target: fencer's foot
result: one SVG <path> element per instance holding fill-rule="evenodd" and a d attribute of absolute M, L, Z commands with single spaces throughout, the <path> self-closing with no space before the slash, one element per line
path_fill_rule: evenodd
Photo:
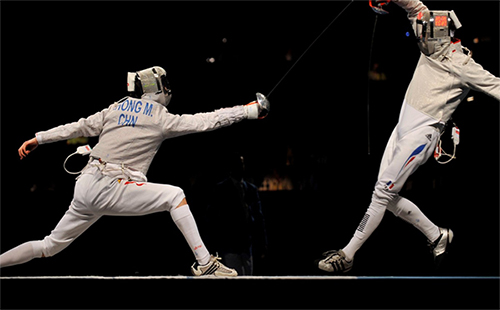
<path fill-rule="evenodd" d="M 194 276 L 202 276 L 223 277 L 235 277 L 238 275 L 236 270 L 227 267 L 219 261 L 222 259 L 220 257 L 211 255 L 209 263 L 207 265 L 201 266 L 196 262 L 191 268 L 191 271 Z"/>
<path fill-rule="evenodd" d="M 323 253 L 323 257 L 325 258 L 317 261 L 318 268 L 324 271 L 332 273 L 345 273 L 351 270 L 353 265 L 353 260 L 349 261 L 346 258 L 345 253 L 341 250 L 335 251 L 337 250 L 331 250 Z"/>
<path fill-rule="evenodd" d="M 441 234 L 436 241 L 432 242 L 428 239 L 428 245 L 432 254 L 434 258 L 434 262 L 436 269 L 439 268 L 444 259 L 448 252 L 451 243 L 453 239 L 454 235 L 452 230 L 447 228 L 439 228 Z"/>

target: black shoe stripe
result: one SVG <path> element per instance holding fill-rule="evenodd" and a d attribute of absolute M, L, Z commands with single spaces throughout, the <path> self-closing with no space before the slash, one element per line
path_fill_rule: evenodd
<path fill-rule="evenodd" d="M 217 264 L 214 263 L 210 268 L 203 273 L 203 275 L 210 275 L 214 273 L 215 273 L 215 272 L 218 268 Z"/>

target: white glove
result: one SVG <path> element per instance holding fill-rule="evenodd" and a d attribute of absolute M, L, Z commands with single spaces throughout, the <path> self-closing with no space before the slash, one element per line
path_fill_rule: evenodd
<path fill-rule="evenodd" d="M 256 93 L 257 99 L 257 101 L 253 101 L 248 104 L 244 106 L 247 119 L 261 119 L 265 118 L 268 114 L 270 109 L 270 103 L 266 97 L 260 93 Z"/>
<path fill-rule="evenodd" d="M 261 106 L 257 101 L 254 101 L 244 106 L 245 110 L 245 113 L 247 117 L 247 119 L 258 119 L 259 117 L 260 112 L 262 111 L 262 107 Z"/>

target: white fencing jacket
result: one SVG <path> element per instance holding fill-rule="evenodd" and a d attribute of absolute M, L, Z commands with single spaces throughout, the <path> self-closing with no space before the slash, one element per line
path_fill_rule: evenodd
<path fill-rule="evenodd" d="M 467 95 L 470 89 L 482 92 L 500 101 L 500 79 L 484 69 L 471 58 L 470 52 L 462 47 L 461 42 L 457 40 L 443 45 L 441 49 L 428 56 L 421 54 L 412 79 L 406 92 L 398 124 L 398 133 L 400 137 L 412 130 L 421 127 L 447 122 L 459 104 Z M 428 8 L 419 1 L 413 0 L 394 0 L 396 4 L 406 10 L 409 19 L 416 18 L 418 13 Z"/>
<path fill-rule="evenodd" d="M 53 128 L 49 130 L 36 133 L 36 137 L 39 144 L 49 143 L 79 137 L 86 137 L 99 136 L 99 141 L 92 150 L 90 156 L 107 165 L 101 165 L 103 173 L 118 178 L 128 178 L 140 181 L 146 181 L 146 174 L 152 161 L 162 142 L 166 139 L 188 134 L 213 130 L 239 122 L 247 117 L 244 106 L 220 109 L 213 112 L 190 115 L 176 115 L 169 113 L 165 107 L 154 101 L 127 97 L 111 105 L 107 108 L 87 118 L 83 118 L 78 121 Z"/>

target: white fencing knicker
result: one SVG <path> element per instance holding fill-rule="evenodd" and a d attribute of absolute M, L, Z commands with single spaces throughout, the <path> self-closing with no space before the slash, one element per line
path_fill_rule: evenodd
<path fill-rule="evenodd" d="M 350 243 L 343 249 L 347 256 L 353 258 L 355 253 L 379 225 L 385 213 L 386 209 L 413 225 L 423 233 L 431 240 L 435 235 L 439 236 L 439 228 L 427 219 L 419 209 L 410 201 L 398 195 L 409 176 L 413 173 L 431 157 L 438 142 L 440 137 L 439 128 L 431 126 L 424 126 L 407 133 L 401 138 L 398 134 L 398 125 L 393 131 L 385 150 L 381 163 L 378 177 L 370 205 L 358 227 Z"/>
<path fill-rule="evenodd" d="M 185 197 L 183 190 L 175 186 L 145 182 L 137 182 L 114 178 L 104 175 L 95 165 L 86 169 L 76 182 L 73 199 L 69 208 L 50 235 L 39 241 L 31 241 L 18 246 L 27 249 L 20 254 L 27 257 L 16 263 L 26 262 L 34 258 L 53 256 L 63 250 L 103 215 L 122 216 L 139 216 L 164 211 L 170 211 L 174 207 L 180 204 Z M 2 258 L 2 266 L 5 267 L 9 265 L 8 256 Z M 30 245 L 33 249 L 31 253 Z"/>

